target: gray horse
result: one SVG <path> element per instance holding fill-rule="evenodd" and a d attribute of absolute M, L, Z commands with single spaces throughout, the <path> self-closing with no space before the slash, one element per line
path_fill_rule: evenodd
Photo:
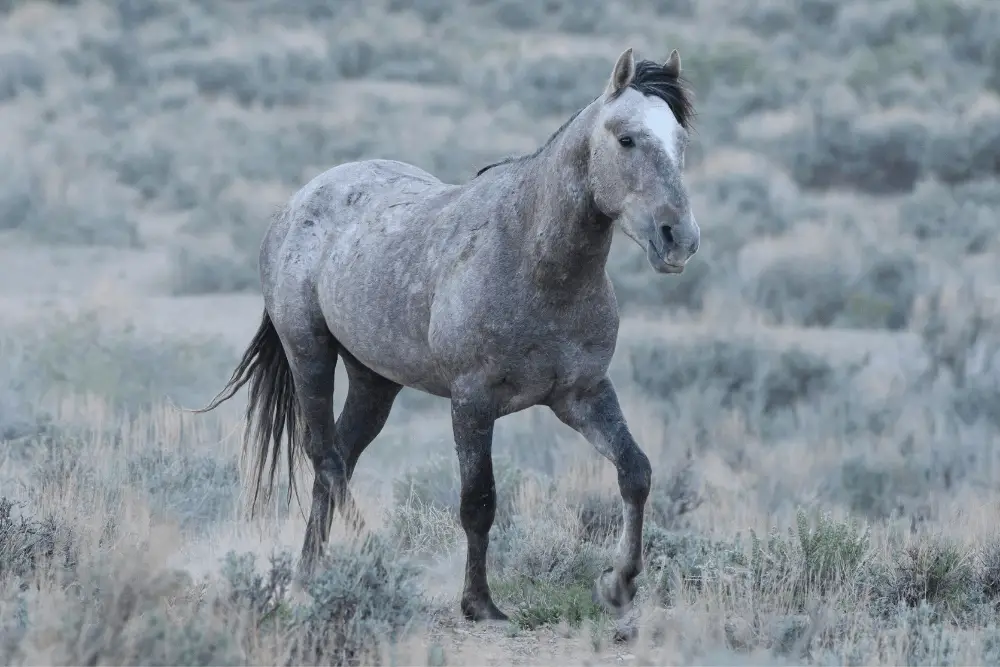
<path fill-rule="evenodd" d="M 316 470 L 299 574 L 311 576 L 328 537 L 334 507 L 358 521 L 348 485 L 359 458 L 384 426 L 397 393 L 406 385 L 449 400 L 461 480 L 460 520 L 468 542 L 461 610 L 469 620 L 507 619 L 493 602 L 487 582 L 486 558 L 496 499 L 491 451 L 495 420 L 535 405 L 547 406 L 616 466 L 625 520 L 615 562 L 595 582 L 594 599 L 621 617 L 631 607 L 642 565 L 641 540 L 644 506 L 651 487 L 651 464 L 629 431 L 607 372 L 616 346 L 620 314 L 606 267 L 615 223 L 642 248 L 653 271 L 677 275 L 699 248 L 700 233 L 681 177 L 693 110 L 675 49 L 664 64 L 635 60 L 631 48 L 619 56 L 603 93 L 578 112 L 532 155 L 506 159 L 483 169 L 467 183 L 453 186 L 410 164 L 382 159 L 341 164 L 319 175 L 294 194 L 267 229 L 258 259 L 265 309 L 260 327 L 224 390 L 200 413 L 212 409 L 249 383 L 246 446 L 256 449 L 255 506 L 269 461 L 265 498 L 273 488 L 281 438 L 286 432 L 289 477 L 297 454 L 303 450 Z M 334 373 L 339 356 L 345 363 L 350 385 L 343 410 L 336 421 L 333 412 Z"/>

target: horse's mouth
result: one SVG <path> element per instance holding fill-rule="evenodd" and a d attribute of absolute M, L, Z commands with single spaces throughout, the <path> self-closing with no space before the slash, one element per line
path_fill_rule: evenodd
<path fill-rule="evenodd" d="M 664 274 L 681 274 L 684 270 L 685 264 L 678 264 L 667 261 L 655 246 L 654 242 L 651 240 L 647 242 L 647 260 L 656 272 Z"/>

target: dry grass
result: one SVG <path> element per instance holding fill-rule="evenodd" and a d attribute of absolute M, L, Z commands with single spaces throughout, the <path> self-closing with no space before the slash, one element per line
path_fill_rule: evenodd
<path fill-rule="evenodd" d="M 226 664 L 375 660 L 372 650 L 408 664 L 439 661 L 508 664 L 635 662 L 757 664 L 801 660 L 824 664 L 861 661 L 865 664 L 968 664 L 982 662 L 994 644 L 995 546 L 982 536 L 995 534 L 997 495 L 986 491 L 928 502 L 931 519 L 914 528 L 901 521 L 849 523 L 840 509 L 835 516 L 817 514 L 804 500 L 815 488 L 817 470 L 847 457 L 833 441 L 824 446 L 812 467 L 786 463 L 803 444 L 790 445 L 738 469 L 708 451 L 692 464 L 704 478 L 690 486 L 706 499 L 693 512 L 663 517 L 648 527 L 638 637 L 628 646 L 613 643 L 613 624 L 589 603 L 589 582 L 611 554 L 615 533 L 587 531 L 580 498 L 612 499 L 613 475 L 579 450 L 559 477 L 501 475 L 499 486 L 505 508 L 495 529 L 493 577 L 497 598 L 515 617 L 509 629 L 474 627 L 456 617 L 463 540 L 453 515 L 451 466 L 438 473 L 416 471 L 424 490 L 411 485 L 409 495 L 376 484 L 368 472 L 393 455 L 390 442 L 372 452 L 357 488 L 376 542 L 365 543 L 335 528 L 329 573 L 304 598 L 291 592 L 287 577 L 304 528 L 301 514 L 274 509 L 270 517 L 250 521 L 240 509 L 238 481 L 190 473 L 206 457 L 218 468 L 238 459 L 236 414 L 197 418 L 162 406 L 123 421 L 106 402 L 72 399 L 55 402 L 52 414 L 59 427 L 44 436 L 11 443 L 0 466 L 6 480 L 23 479 L 27 485 L 3 484 L 12 506 L 0 512 L 0 617 L 5 625 L 5 661 L 21 664 L 139 663 Z M 632 410 L 632 422 L 648 443 L 664 432 L 662 421 L 648 412 Z M 179 461 L 187 477 L 163 464 L 135 471 L 148 458 Z M 154 491 L 171 484 L 183 484 L 184 504 Z M 776 478 L 790 486 L 770 509 Z M 199 504 L 195 500 L 221 493 L 231 502 Z M 650 453 L 663 462 L 672 452 L 653 446 Z"/>

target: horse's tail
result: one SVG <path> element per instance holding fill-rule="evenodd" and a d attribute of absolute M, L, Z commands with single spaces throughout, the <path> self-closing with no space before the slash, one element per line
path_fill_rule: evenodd
<path fill-rule="evenodd" d="M 256 456 L 253 500 L 251 506 L 251 516 L 256 509 L 261 492 L 265 468 L 269 468 L 267 483 L 263 490 L 263 502 L 268 502 L 273 490 L 282 434 L 287 432 L 287 457 L 289 480 L 289 501 L 294 490 L 294 462 L 302 446 L 302 434 L 291 368 L 279 337 L 266 309 L 259 327 L 227 384 L 206 407 L 192 411 L 199 413 L 211 411 L 234 396 L 243 386 L 249 384 L 249 398 L 246 410 L 246 428 L 244 438 L 244 456 L 253 448 Z"/>

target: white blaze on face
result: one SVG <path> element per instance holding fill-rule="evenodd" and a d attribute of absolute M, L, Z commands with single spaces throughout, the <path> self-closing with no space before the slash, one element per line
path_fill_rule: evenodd
<path fill-rule="evenodd" d="M 644 122 L 649 132 L 661 142 L 667 154 L 675 165 L 679 164 L 680 158 L 679 152 L 681 144 L 680 135 L 682 129 L 666 102 L 660 99 L 647 97 L 644 115 Z"/>

